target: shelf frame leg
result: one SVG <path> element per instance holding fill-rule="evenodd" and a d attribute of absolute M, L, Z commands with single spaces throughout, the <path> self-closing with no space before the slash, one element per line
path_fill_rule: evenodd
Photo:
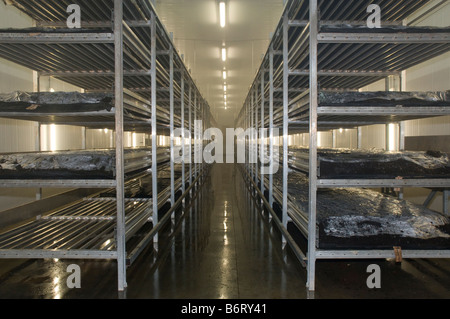
<path fill-rule="evenodd" d="M 171 160 L 170 161 L 170 182 L 171 188 L 170 192 L 171 196 L 170 198 L 172 207 L 175 203 L 175 182 L 174 159 L 174 50 L 172 45 L 170 45 L 169 54 L 169 79 L 170 113 L 170 156 Z M 174 227 L 175 219 L 175 210 L 171 217 L 172 223 L 172 227 Z"/>
<path fill-rule="evenodd" d="M 274 204 L 273 187 L 274 161 L 274 48 L 272 42 L 269 49 L 269 87 L 270 85 L 269 92 L 269 152 L 270 156 L 269 179 L 269 204 L 272 209 Z"/>
<path fill-rule="evenodd" d="M 189 186 L 192 185 L 193 180 L 192 161 L 192 135 L 193 137 L 192 130 L 192 83 L 190 83 L 189 87 L 189 91 L 188 96 L 189 94 L 188 101 L 188 122 L 189 130 L 188 145 L 189 163 Z M 192 198 L 192 190 L 191 188 L 190 194 L 190 198 Z"/>
<path fill-rule="evenodd" d="M 184 77 L 185 77 L 184 71 L 182 71 L 181 74 L 181 106 L 180 104 L 181 112 L 181 131 L 182 137 L 181 135 L 182 151 L 182 185 L 181 190 L 182 188 L 182 194 L 185 194 L 186 188 L 186 169 L 185 165 L 186 153 L 186 145 L 185 126 L 185 81 Z M 183 200 L 183 210 L 185 207 L 185 200 Z"/>
<path fill-rule="evenodd" d="M 116 237 L 117 253 L 118 275 L 118 290 L 123 291 L 127 288 L 126 275 L 126 255 L 125 222 L 125 202 L 124 179 L 124 137 L 123 86 L 123 0 L 114 0 L 114 36 L 115 58 L 115 93 L 116 125 L 116 188 L 117 214 Z"/>
<path fill-rule="evenodd" d="M 264 177 L 265 152 L 265 136 L 264 132 L 265 107 L 265 74 L 264 70 L 262 70 L 260 75 L 261 105 L 261 122 L 260 129 L 261 127 L 260 138 L 260 159 L 261 163 L 260 178 L 260 189 L 263 196 L 265 192 Z M 263 201 L 261 198 L 261 206 L 263 206 Z"/>
<path fill-rule="evenodd" d="M 288 223 L 288 181 L 289 169 L 288 165 L 289 137 L 289 15 L 288 17 L 289 11 L 286 9 L 283 17 L 283 178 L 282 213 L 282 223 L 284 228 L 287 229 Z M 282 241 L 283 249 L 286 245 L 287 241 L 284 235 Z"/>
<path fill-rule="evenodd" d="M 315 291 L 315 277 L 316 255 L 316 227 L 317 187 L 317 161 L 317 133 L 318 129 L 317 125 L 318 91 L 318 30 L 319 25 L 318 0 L 310 0 L 310 87 L 310 126 L 309 171 L 309 209 L 308 240 L 307 288 L 311 291 Z"/>
<path fill-rule="evenodd" d="M 443 192 L 443 211 L 444 215 L 450 217 L 449 201 L 450 191 L 449 189 L 444 189 Z"/>
<path fill-rule="evenodd" d="M 153 220 L 153 226 L 157 225 L 159 220 L 158 211 L 158 184 L 157 186 L 158 179 L 157 150 L 157 94 L 156 96 L 157 89 L 157 85 L 156 46 L 156 15 L 152 10 L 151 17 L 151 88 L 152 130 L 152 198 Z M 153 243 L 155 252 L 155 257 L 158 250 L 158 233 L 156 233 L 153 239 Z"/>

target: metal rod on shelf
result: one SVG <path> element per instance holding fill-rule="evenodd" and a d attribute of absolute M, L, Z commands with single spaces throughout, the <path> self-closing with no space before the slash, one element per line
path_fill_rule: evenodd
<path fill-rule="evenodd" d="M 118 272 L 118 291 L 124 291 L 127 286 L 126 275 L 125 218 L 125 205 L 124 200 L 125 196 L 124 185 L 124 143 L 123 139 L 124 135 L 124 125 L 123 121 L 124 117 L 123 106 L 123 70 L 124 68 L 123 61 L 123 0 L 114 0 L 114 39 L 115 61 L 115 98 L 116 120 L 116 171 L 117 221 L 116 237 Z"/>
<path fill-rule="evenodd" d="M 182 156 L 183 156 L 182 161 L 182 192 L 184 195 L 186 188 L 185 172 L 186 168 L 186 146 L 185 125 L 185 74 L 183 70 L 181 73 L 181 106 L 180 104 L 181 112 L 181 132 Z"/>
<path fill-rule="evenodd" d="M 288 90 L 289 86 L 289 27 L 288 23 L 289 21 L 288 12 L 286 11 L 283 17 L 283 192 L 282 215 L 282 221 L 283 225 L 287 230 L 288 218 L 288 203 L 287 199 L 288 193 L 288 177 L 289 171 L 288 162 L 289 140 L 289 94 Z M 286 244 L 286 240 L 283 236 L 283 244 Z"/>
<path fill-rule="evenodd" d="M 395 258 L 395 253 L 393 249 L 391 250 L 325 250 L 317 250 L 316 255 L 317 259 L 384 259 Z M 405 258 L 446 258 L 450 258 L 450 250 L 406 250 L 402 250 L 402 257 Z"/>
<path fill-rule="evenodd" d="M 169 57 L 169 69 L 170 77 L 169 81 L 170 101 L 170 149 L 171 159 L 170 164 L 171 196 L 171 200 L 172 206 L 175 202 L 175 189 L 174 185 L 175 181 L 174 168 L 174 57 L 173 48 L 171 45 L 170 50 Z"/>
<path fill-rule="evenodd" d="M 251 129 L 251 134 L 249 137 L 249 151 L 250 149 L 249 158 L 250 170 L 253 181 L 255 180 L 255 175 L 254 154 L 254 140 L 255 138 L 253 130 L 255 126 L 255 113 L 257 113 L 253 110 L 255 106 L 255 102 L 254 87 L 250 90 L 250 102 L 249 106 L 250 124 L 249 128 Z"/>
<path fill-rule="evenodd" d="M 309 0 L 310 6 L 310 79 L 310 139 L 309 154 L 310 158 L 309 169 L 309 208 L 308 242 L 308 263 L 307 286 L 310 291 L 315 291 L 316 243 L 316 233 L 317 205 L 317 166 L 318 158 L 317 145 L 318 141 L 317 137 L 318 125 L 317 127 L 318 118 L 317 114 L 318 102 L 318 42 L 317 38 L 319 25 L 318 0 Z"/>
<path fill-rule="evenodd" d="M 189 163 L 189 185 L 193 184 L 192 183 L 193 176 L 192 165 L 192 136 L 193 138 L 192 131 L 192 85 L 190 82 L 189 86 L 189 90 L 188 111 L 188 127 L 189 132 L 188 141 L 188 145 Z"/>
<path fill-rule="evenodd" d="M 265 72 L 263 69 L 261 72 L 260 84 L 261 104 L 261 114 L 260 127 L 261 131 L 260 138 L 261 139 L 260 144 L 260 159 L 261 163 L 260 180 L 260 185 L 261 193 L 264 194 L 265 190 L 264 180 L 265 168 L 264 164 L 265 164 L 266 147 L 265 144 L 265 135 L 264 131 L 265 127 L 264 123 L 265 117 Z"/>
<path fill-rule="evenodd" d="M 193 125 L 194 135 L 193 133 L 194 139 L 194 149 L 193 147 L 194 153 L 194 177 L 197 178 L 198 176 L 198 164 L 197 166 L 198 160 L 198 128 L 197 121 L 198 105 L 199 101 L 198 100 L 197 91 L 195 91 L 194 94 L 194 111 L 193 118 L 194 122 Z"/>
<path fill-rule="evenodd" d="M 316 36 L 320 43 L 337 43 L 341 44 L 346 43 L 384 43 L 382 44 L 391 43 L 396 43 L 394 44 L 403 43 L 409 44 L 416 43 L 422 44 L 429 43 L 448 43 L 450 40 L 450 33 L 433 34 L 413 33 L 391 34 L 387 33 L 359 33 L 355 34 L 347 33 L 320 33 Z"/>
<path fill-rule="evenodd" d="M 258 82 L 255 82 L 255 86 L 254 91 L 255 98 L 254 102 L 255 108 L 253 112 L 255 117 L 253 131 L 254 129 L 253 148 L 253 153 L 254 158 L 255 182 L 257 182 L 259 173 L 258 166 L 258 150 L 259 142 L 258 144 L 259 118 L 260 113 L 259 110 L 260 105 L 258 102 L 258 94 L 259 90 Z"/>
<path fill-rule="evenodd" d="M 274 49 L 273 42 L 270 46 L 269 51 L 269 102 L 269 149 L 270 158 L 269 177 L 269 202 L 271 207 L 273 207 L 274 200 L 273 195 L 273 185 L 274 163 Z"/>
<path fill-rule="evenodd" d="M 445 215 L 450 217 L 449 201 L 450 191 L 449 189 L 444 189 L 443 192 L 443 212 Z"/>
<path fill-rule="evenodd" d="M 156 33 L 156 15 L 152 10 L 151 15 L 151 70 L 152 74 L 151 79 L 151 97 L 152 129 L 152 188 L 153 210 L 153 221 L 156 225 L 159 219 L 158 212 L 158 175 L 157 177 L 158 166 L 156 161 L 157 157 L 155 150 L 157 149 L 157 81 L 156 48 L 157 44 Z M 156 234 L 153 240 L 155 250 L 158 251 L 158 234 Z"/>

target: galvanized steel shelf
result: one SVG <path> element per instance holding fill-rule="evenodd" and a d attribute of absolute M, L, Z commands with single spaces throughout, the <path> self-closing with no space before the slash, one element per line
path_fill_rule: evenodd
<path fill-rule="evenodd" d="M 249 179 L 252 185 L 258 184 L 258 193 L 268 197 L 264 202 L 272 213 L 275 200 L 282 208 L 281 218 L 274 219 L 284 235 L 289 223 L 294 223 L 308 240 L 307 258 L 302 258 L 302 254 L 296 254 L 302 263 L 306 260 L 308 279 L 307 286 L 310 291 L 315 291 L 315 263 L 317 259 L 350 258 L 389 258 L 394 255 L 394 251 L 322 251 L 317 248 L 316 209 L 318 188 L 349 187 L 425 187 L 450 188 L 449 179 L 387 179 L 321 180 L 317 173 L 317 132 L 343 128 L 353 128 L 374 124 L 386 124 L 413 119 L 449 115 L 450 111 L 448 107 L 425 106 L 421 107 L 382 107 L 369 104 L 359 107 L 342 105 L 338 107 L 319 104 L 318 95 L 320 91 L 351 92 L 391 76 L 400 77 L 402 71 L 450 51 L 450 28 L 423 28 L 403 26 L 403 20 L 427 5 L 431 1 L 399 0 L 381 0 L 376 2 L 382 9 L 382 29 L 368 29 L 366 22 L 368 15 L 366 9 L 373 1 L 315 0 L 291 0 L 286 2 L 285 9 L 242 109 L 236 121 L 236 127 L 263 129 L 267 135 L 269 145 L 264 145 L 264 140 L 252 135 L 245 143 L 248 151 L 264 147 L 267 157 L 273 161 L 275 156 L 274 129 L 279 128 L 283 147 L 281 165 L 283 170 L 282 187 L 274 189 L 272 175 L 264 176 L 263 166 L 247 161 L 244 167 L 247 173 L 243 176 Z M 309 183 L 309 211 L 301 213 L 290 199 L 288 188 L 289 165 L 288 158 L 288 135 L 294 133 L 310 133 L 310 146 L 308 163 Z M 404 258 L 441 258 L 450 256 L 449 251 L 403 251 Z M 283 236 L 283 245 L 290 244 L 297 252 L 299 248 L 290 236 Z"/>
<path fill-rule="evenodd" d="M 92 198 L 83 202 L 86 207 L 99 204 L 108 205 L 110 215 L 98 222 L 108 224 L 108 237 L 115 239 L 108 249 L 91 246 L 55 247 L 31 247 L 10 251 L 1 250 L 0 255 L 6 258 L 96 258 L 117 259 L 118 273 L 118 291 L 126 290 L 127 242 L 130 226 L 129 216 L 135 209 L 125 197 L 124 131 L 134 131 L 151 135 L 152 149 L 157 149 L 157 135 L 171 136 L 170 150 L 173 159 L 175 124 L 192 136 L 182 136 L 183 152 L 200 153 L 201 149 L 193 147 L 192 141 L 200 137 L 194 135 L 194 120 L 203 119 L 204 130 L 214 121 L 208 104 L 202 96 L 178 52 L 175 50 L 171 36 L 160 21 L 150 0 L 125 1 L 121 0 L 92 1 L 88 0 L 61 1 L 51 0 L 12 0 L 7 2 L 34 19 L 36 27 L 18 30 L 14 29 L 0 30 L 0 57 L 36 71 L 38 75 L 38 87 L 41 77 L 48 76 L 61 80 L 81 88 L 88 92 L 110 92 L 114 98 L 114 106 L 111 112 L 56 114 L 31 114 L 3 113 L 1 117 L 35 121 L 47 124 L 64 124 L 95 128 L 109 128 L 114 130 L 116 135 L 116 178 L 112 180 L 68 180 L 64 181 L 46 180 L 22 180 L 8 181 L 8 187 L 115 187 L 114 201 Z M 173 216 L 180 203 L 175 194 L 181 188 L 182 198 L 191 195 L 194 184 L 200 183 L 203 175 L 207 170 L 202 164 L 182 164 L 180 180 L 175 178 L 174 162 L 170 162 L 170 186 L 162 191 L 158 191 L 158 178 L 159 166 L 156 152 L 152 152 L 151 170 L 152 174 L 152 201 L 137 201 L 137 206 L 148 205 L 148 211 L 152 212 L 153 231 L 138 246 L 139 252 L 153 240 L 155 251 L 158 251 L 158 230 L 167 219 L 166 215 L 159 222 L 159 214 L 155 214 L 163 204 L 170 203 L 169 215 Z M 78 4 L 82 10 L 82 29 L 67 29 L 67 6 L 71 4 Z M 61 217 L 46 222 L 61 222 Z M 89 218 L 80 223 L 90 223 L 94 218 Z"/>
<path fill-rule="evenodd" d="M 0 234 L 0 258 L 6 259 L 11 258 L 71 258 L 75 259 L 96 258 L 117 259 L 115 234 L 116 220 L 116 203 L 115 188 L 110 188 L 51 212 L 44 212 L 35 219 Z M 125 198 L 125 237 L 127 243 L 146 223 L 153 223 L 152 198 Z M 158 195 L 158 208 L 161 209 L 170 199 L 170 186 L 163 186 L 162 190 Z M 131 187 L 138 182 L 139 178 L 127 181 L 125 188 Z M 177 191 L 181 191 L 182 179 L 178 178 L 175 186 Z"/>

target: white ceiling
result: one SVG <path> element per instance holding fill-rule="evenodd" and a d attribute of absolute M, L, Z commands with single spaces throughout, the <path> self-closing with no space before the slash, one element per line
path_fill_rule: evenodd
<path fill-rule="evenodd" d="M 242 107 L 250 86 L 261 63 L 262 56 L 266 53 L 269 43 L 270 35 L 274 30 L 280 19 L 283 8 L 283 0 L 227 0 L 227 26 L 222 29 L 219 24 L 219 6 L 217 0 L 156 0 L 155 6 L 159 17 L 165 26 L 168 32 L 173 32 L 176 49 L 185 56 L 185 62 L 198 86 L 203 96 L 209 102 L 214 117 L 220 126 L 233 127 L 235 117 Z M 228 110 L 224 107 L 222 70 L 225 66 L 228 71 L 227 90 Z M 226 62 L 221 61 L 221 48 L 223 43 L 228 49 L 228 58 Z"/>

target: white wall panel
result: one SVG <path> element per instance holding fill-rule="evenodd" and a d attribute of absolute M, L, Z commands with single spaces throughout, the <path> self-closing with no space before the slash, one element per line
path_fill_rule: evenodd
<path fill-rule="evenodd" d="M 421 64 L 406 71 L 406 89 L 409 91 L 444 91 L 450 89 L 450 53 L 448 53 Z M 450 135 L 450 116 L 443 117 L 406 122 L 406 136 L 425 136 Z M 425 19 L 416 24 L 422 26 L 445 27 L 449 27 L 450 6 L 450 2 Z"/>
<path fill-rule="evenodd" d="M 88 129 L 86 132 L 86 148 L 89 149 L 103 149 L 114 148 L 115 144 L 114 139 L 115 135 L 113 131 L 109 130 L 97 129 Z"/>
<path fill-rule="evenodd" d="M 361 89 L 359 90 L 363 92 L 378 91 L 385 91 L 386 86 L 385 85 L 385 80 L 381 80 L 376 82 Z"/>
<path fill-rule="evenodd" d="M 30 152 L 36 150 L 36 144 L 37 126 L 32 122 L 22 121 L 18 120 L 0 119 L 0 153 L 17 152 Z"/>
<path fill-rule="evenodd" d="M 372 126 L 368 126 L 362 127 L 362 134 L 361 147 L 364 149 L 372 149 L 370 148 L 384 149 L 386 144 L 385 140 L 386 136 L 386 132 L 385 125 L 374 125 Z"/>
<path fill-rule="evenodd" d="M 50 77 L 41 77 L 40 80 L 40 91 L 43 92 L 49 92 L 51 88 L 52 89 L 57 92 L 59 91 L 64 92 L 72 92 L 76 91 L 78 92 L 82 92 L 83 90 L 78 87 L 75 86 L 57 79 Z"/>
<path fill-rule="evenodd" d="M 0 1 L 0 28 L 25 28 L 33 26 L 33 20 L 22 12 L 11 6 L 5 5 L 4 1 Z"/>
<path fill-rule="evenodd" d="M 332 148 L 333 146 L 333 133 L 331 132 L 319 132 L 318 135 L 318 146 L 322 148 Z"/>
<path fill-rule="evenodd" d="M 83 149 L 83 145 L 82 141 L 83 135 L 83 128 L 79 127 L 59 125 L 41 125 L 41 151 L 74 150 Z"/>
<path fill-rule="evenodd" d="M 14 63 L 7 61 L 3 59 L 0 59 L 0 93 L 10 93 L 16 91 L 33 91 L 33 72 L 29 69 L 20 66 Z"/>
<path fill-rule="evenodd" d="M 344 129 L 340 130 L 335 130 L 335 147 L 338 148 L 356 149 L 357 147 L 357 130 L 353 129 Z"/>

